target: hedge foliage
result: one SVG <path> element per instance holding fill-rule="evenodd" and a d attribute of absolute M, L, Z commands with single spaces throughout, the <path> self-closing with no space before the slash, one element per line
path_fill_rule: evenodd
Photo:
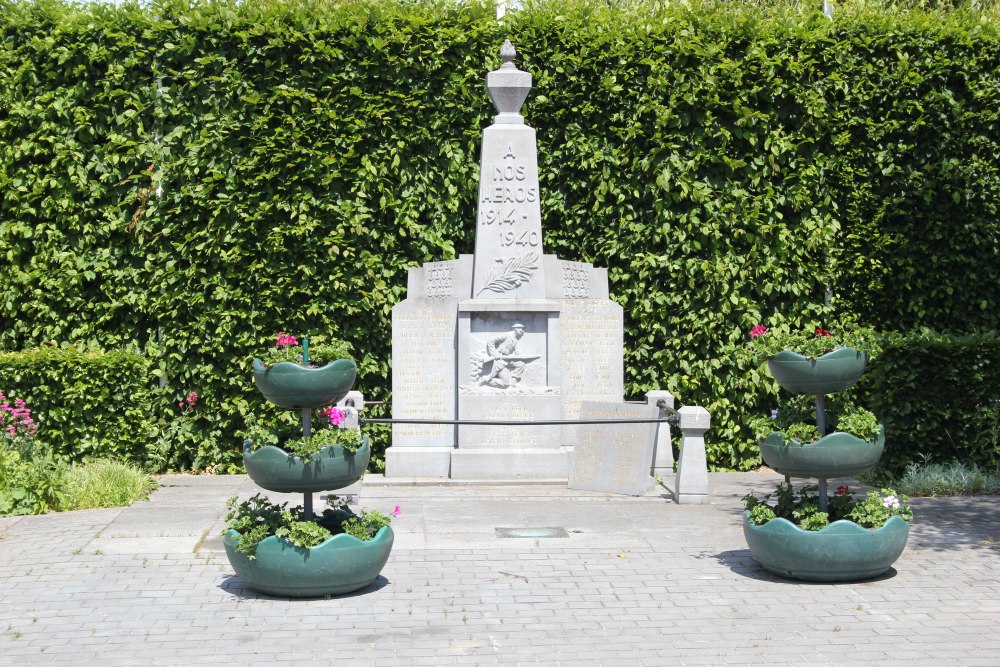
<path fill-rule="evenodd" d="M 148 356 L 132 351 L 103 352 L 69 347 L 46 346 L 21 352 L 0 353 L 0 389 L 26 402 L 39 426 L 36 438 L 62 459 L 90 459 L 108 456 L 142 463 L 154 456 L 147 448 L 154 435 L 155 422 L 161 411 L 153 385 L 154 377 Z"/>
<path fill-rule="evenodd" d="M 934 462 L 957 460 L 969 466 L 976 465 L 992 469 L 1000 468 L 1000 336 L 995 332 L 977 335 L 955 336 L 922 332 L 889 338 L 882 354 L 872 362 L 859 387 L 861 396 L 881 418 L 887 432 L 886 449 L 879 464 L 894 474 L 900 474 L 907 463 L 927 457 Z"/>
<path fill-rule="evenodd" d="M 609 268 L 613 296 L 626 310 L 626 394 L 662 387 L 713 412 L 708 455 L 713 466 L 747 468 L 759 461 L 745 421 L 769 401 L 769 384 L 732 354 L 754 324 L 834 327 L 847 321 L 887 329 L 933 328 L 954 333 L 996 327 L 1000 298 L 1000 122 L 1000 37 L 989 12 L 895 9 L 845 4 L 831 23 L 810 5 L 540 3 L 496 22 L 492 4 L 405 1 L 153 3 L 147 7 L 0 1 L 0 350 L 19 350 L 51 341 L 148 350 L 151 367 L 168 382 L 156 422 L 173 423 L 172 400 L 196 390 L 205 402 L 184 437 L 173 438 L 167 458 L 174 467 L 239 464 L 238 429 L 261 405 L 247 365 L 281 331 L 342 336 L 363 353 L 358 387 L 373 399 L 390 399 L 390 307 L 405 296 L 406 268 L 472 251 L 480 133 L 493 114 L 482 84 L 508 34 L 521 52 L 517 63 L 536 77 L 524 114 L 537 131 L 546 251 Z"/>

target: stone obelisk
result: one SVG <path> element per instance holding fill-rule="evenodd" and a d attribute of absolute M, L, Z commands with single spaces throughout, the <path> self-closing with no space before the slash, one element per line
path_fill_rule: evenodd
<path fill-rule="evenodd" d="M 623 358 L 622 308 L 608 298 L 607 271 L 583 262 L 564 261 L 543 252 L 535 130 L 526 125 L 520 111 L 532 85 L 532 76 L 514 66 L 515 50 L 508 40 L 501 49 L 502 66 L 486 76 L 487 91 L 498 113 L 483 133 L 474 254 L 409 269 L 407 298 L 393 308 L 392 417 L 431 423 L 394 423 L 391 447 L 386 450 L 387 477 L 449 477 L 459 479 L 566 479 L 578 428 L 536 423 L 577 417 L 584 401 L 622 401 Z"/>
<path fill-rule="evenodd" d="M 487 75 L 487 91 L 498 112 L 492 125 L 484 129 L 481 155 L 473 288 L 473 298 L 544 298 L 545 290 L 536 142 L 535 130 L 526 124 L 520 110 L 532 87 L 532 74 L 517 69 L 513 62 L 516 52 L 508 39 L 501 49 L 502 66 Z"/>

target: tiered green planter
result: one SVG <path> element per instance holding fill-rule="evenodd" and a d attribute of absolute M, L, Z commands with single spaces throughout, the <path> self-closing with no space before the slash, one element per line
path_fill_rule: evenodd
<path fill-rule="evenodd" d="M 840 392 L 854 385 L 863 374 L 867 360 L 867 353 L 844 346 L 814 360 L 794 352 L 786 350 L 780 352 L 768 359 L 767 364 L 771 374 L 783 388 L 792 393 L 817 395 Z"/>
<path fill-rule="evenodd" d="M 314 493 L 319 491 L 340 489 L 351 485 L 361 478 L 367 468 L 370 457 L 370 446 L 368 437 L 364 435 L 361 447 L 354 453 L 346 451 L 342 446 L 324 447 L 311 457 L 306 459 L 291 454 L 278 447 L 268 445 L 254 451 L 250 442 L 244 443 L 244 463 L 249 475 L 257 485 L 269 491 Z"/>
<path fill-rule="evenodd" d="M 390 525 L 381 528 L 372 540 L 363 541 L 346 534 L 338 534 L 310 549 L 296 547 L 286 540 L 272 535 L 261 541 L 256 548 L 256 559 L 251 559 L 237 551 L 233 541 L 238 534 L 230 530 L 224 537 L 226 553 L 237 575 L 255 590 L 273 595 L 293 597 L 313 597 L 351 592 L 366 587 L 375 581 L 388 559 L 394 539 Z"/>
<path fill-rule="evenodd" d="M 867 529 L 849 521 L 836 521 L 819 531 L 805 531 L 783 518 L 774 519 L 761 526 L 751 523 L 746 512 L 743 521 L 744 534 L 753 556 L 768 570 L 780 576 L 811 581 L 851 581 L 870 578 L 885 572 L 900 556 L 905 547 L 909 532 L 909 523 L 896 515 L 878 529 Z M 819 478 L 821 507 L 826 503 L 826 479 L 855 475 L 875 466 L 883 451 L 885 442 L 884 428 L 880 426 L 879 436 L 870 443 L 846 433 L 831 433 L 810 444 L 785 439 L 780 433 L 773 433 L 760 442 L 762 457 L 768 466 L 787 477 Z M 857 382 L 863 374 L 868 354 L 851 348 L 841 348 L 813 360 L 785 349 L 768 360 L 769 371 L 784 389 L 793 393 L 817 395 L 817 425 L 822 428 L 824 395 L 845 390 Z"/>
<path fill-rule="evenodd" d="M 875 577 L 886 571 L 901 555 L 907 542 L 910 524 L 896 515 L 878 529 L 867 529 L 849 521 L 837 521 L 818 531 L 804 531 L 785 519 L 774 519 L 762 526 L 751 523 L 746 512 L 743 521 L 744 533 L 752 554 L 766 569 L 780 576 L 803 580 L 828 582 L 837 581 L 851 581 Z"/>
<path fill-rule="evenodd" d="M 260 359 L 254 359 L 253 364 L 255 384 L 268 401 L 282 408 L 294 409 L 326 407 L 342 399 L 351 389 L 356 378 L 357 367 L 354 361 L 349 359 L 338 359 L 318 368 L 305 367 L 291 362 L 280 362 L 266 367 Z"/>
<path fill-rule="evenodd" d="M 385 525 L 369 542 L 341 533 L 312 548 L 296 547 L 286 540 L 272 535 L 256 544 L 256 556 L 252 559 L 236 550 L 234 540 L 237 536 L 236 531 L 228 531 L 224 538 L 226 553 L 237 575 L 255 590 L 274 595 L 293 597 L 310 597 L 351 592 L 368 586 L 375 580 L 388 560 L 394 537 L 391 527 Z M 358 481 L 364 474 L 370 458 L 370 442 L 366 436 L 357 452 L 352 453 L 339 446 L 325 447 L 307 458 L 292 455 L 278 447 L 268 446 L 253 451 L 251 442 L 244 443 L 244 462 L 249 475 L 257 485 L 270 491 L 304 493 L 306 517 L 312 514 L 312 493 L 342 489 Z M 256 358 L 253 365 L 256 384 L 267 400 L 283 408 L 302 409 L 304 428 L 309 424 L 310 409 L 328 406 L 344 397 L 352 387 L 357 369 L 354 361 L 343 359 L 332 362 L 321 368 L 309 368 L 285 361 L 266 367 Z"/>
<path fill-rule="evenodd" d="M 760 443 L 762 458 L 767 465 L 777 472 L 790 477 L 829 478 L 852 476 L 869 469 L 877 463 L 884 449 L 884 428 L 880 428 L 880 433 L 875 440 L 868 442 L 847 433 L 837 432 L 827 435 L 812 443 L 804 444 L 794 440 L 786 440 L 780 432 L 772 433 Z"/>

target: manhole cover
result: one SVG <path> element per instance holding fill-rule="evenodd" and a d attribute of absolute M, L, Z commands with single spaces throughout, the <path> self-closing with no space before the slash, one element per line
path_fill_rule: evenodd
<path fill-rule="evenodd" d="M 565 528 L 558 527 L 556 528 L 496 528 L 496 533 L 498 538 L 567 538 L 569 536 Z"/>

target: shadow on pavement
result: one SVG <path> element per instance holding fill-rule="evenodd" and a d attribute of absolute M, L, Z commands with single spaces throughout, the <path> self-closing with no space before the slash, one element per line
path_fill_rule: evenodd
<path fill-rule="evenodd" d="M 997 504 L 1000 500 L 999 496 L 960 496 L 932 498 L 911 498 L 910 503 L 914 511 L 909 546 L 938 551 L 972 547 L 1000 552 L 1000 509 Z"/>
<path fill-rule="evenodd" d="M 780 577 L 767 570 L 754 559 L 749 549 L 726 551 L 712 555 L 718 562 L 740 576 L 761 581 L 784 584 L 826 586 L 851 585 L 857 585 L 860 581 L 830 582 L 812 582 Z M 887 571 L 876 577 L 863 580 L 863 582 L 870 583 L 885 581 L 894 578 L 898 572 L 891 566 Z"/>
<path fill-rule="evenodd" d="M 305 601 L 323 599 L 347 599 L 373 593 L 387 586 L 391 583 L 386 577 L 379 575 L 373 583 L 361 589 L 351 592 L 338 595 L 324 595 L 309 597 L 292 597 L 272 595 L 256 591 L 237 575 L 229 575 L 219 584 L 219 588 L 235 597 L 245 600 L 300 600 Z"/>

